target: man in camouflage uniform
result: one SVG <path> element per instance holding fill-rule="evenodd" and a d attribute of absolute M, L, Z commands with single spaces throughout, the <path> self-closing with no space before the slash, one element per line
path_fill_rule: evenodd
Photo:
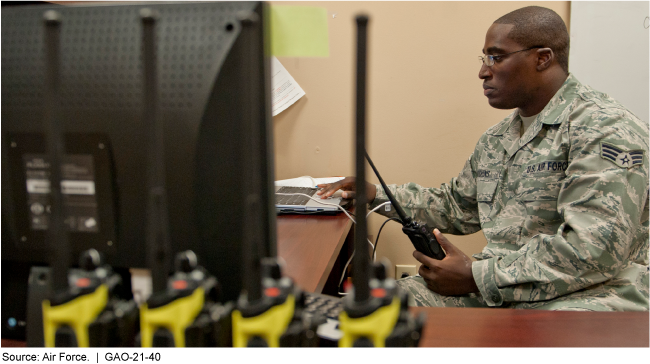
<path fill-rule="evenodd" d="M 563 21 L 553 10 L 537 7 L 525 7 L 497 19 L 487 32 L 479 77 L 484 80 L 484 92 L 491 106 L 515 111 L 483 134 L 460 174 L 439 188 L 424 188 L 414 183 L 388 186 L 407 214 L 436 228 L 433 232 L 448 255 L 442 261 L 435 260 L 416 251 L 413 256 L 422 263 L 418 276 L 399 280 L 398 284 L 412 295 L 417 305 L 432 306 L 534 308 L 557 310 L 648 310 L 648 138 L 648 125 L 610 97 L 581 84 L 568 70 L 569 37 Z M 474 261 L 455 247 L 440 233 L 469 234 L 483 230 L 488 243 Z M 353 195 L 354 178 L 323 186 L 321 194 L 324 198 L 341 188 L 348 197 Z M 381 186 L 369 185 L 370 209 L 388 200 Z M 381 212 L 392 217 L 395 213 Z"/>

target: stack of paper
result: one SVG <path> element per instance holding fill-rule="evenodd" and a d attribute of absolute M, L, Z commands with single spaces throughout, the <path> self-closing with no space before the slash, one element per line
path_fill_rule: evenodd
<path fill-rule="evenodd" d="M 315 187 L 319 184 L 332 183 L 343 179 L 345 177 L 333 177 L 317 178 L 313 178 L 309 176 L 305 176 L 296 178 L 275 181 L 275 185 L 278 186 L 304 187 Z"/>

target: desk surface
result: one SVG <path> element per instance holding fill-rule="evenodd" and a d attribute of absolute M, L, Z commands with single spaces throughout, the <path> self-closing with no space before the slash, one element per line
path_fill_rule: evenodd
<path fill-rule="evenodd" d="M 410 309 L 415 315 L 423 311 L 427 316 L 420 346 L 427 347 L 650 347 L 649 331 L 649 312 L 582 312 L 526 310 L 484 308 L 430 308 L 414 307 Z"/>
<path fill-rule="evenodd" d="M 351 221 L 344 213 L 331 216 L 317 215 L 281 215 L 277 217 L 278 254 L 285 262 L 283 274 L 292 278 L 301 289 L 308 292 L 322 292 L 324 286 L 352 225 Z"/>

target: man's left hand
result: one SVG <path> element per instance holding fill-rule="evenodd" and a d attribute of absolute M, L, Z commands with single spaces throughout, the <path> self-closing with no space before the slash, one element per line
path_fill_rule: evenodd
<path fill-rule="evenodd" d="M 433 232 L 439 243 L 446 253 L 446 257 L 441 260 L 437 260 L 429 257 L 418 251 L 413 252 L 413 256 L 422 264 L 419 269 L 419 273 L 423 278 L 430 290 L 442 295 L 461 295 L 479 291 L 472 274 L 472 262 L 469 256 L 465 254 L 448 241 L 446 237 L 436 228 Z"/>

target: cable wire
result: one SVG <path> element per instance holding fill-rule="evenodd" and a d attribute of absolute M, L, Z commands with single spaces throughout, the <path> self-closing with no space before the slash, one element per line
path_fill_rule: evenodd
<path fill-rule="evenodd" d="M 373 250 L 373 256 L 377 257 L 376 256 L 376 251 L 378 244 L 379 237 L 383 228 L 386 223 L 392 220 L 393 221 L 400 222 L 402 221 L 397 218 L 393 217 L 384 221 L 380 228 L 378 232 Z"/>
<path fill-rule="evenodd" d="M 344 279 L 347 268 L 354 256 L 355 252 L 354 250 L 353 252 L 346 264 L 345 264 L 341 278 L 338 285 L 338 293 L 341 295 L 347 295 L 347 292 L 341 292 L 341 285 Z"/>
<path fill-rule="evenodd" d="M 377 206 L 367 213 L 366 217 L 369 217 L 371 213 L 376 211 L 380 208 L 388 204 L 391 204 L 390 200 L 385 202 Z"/>

